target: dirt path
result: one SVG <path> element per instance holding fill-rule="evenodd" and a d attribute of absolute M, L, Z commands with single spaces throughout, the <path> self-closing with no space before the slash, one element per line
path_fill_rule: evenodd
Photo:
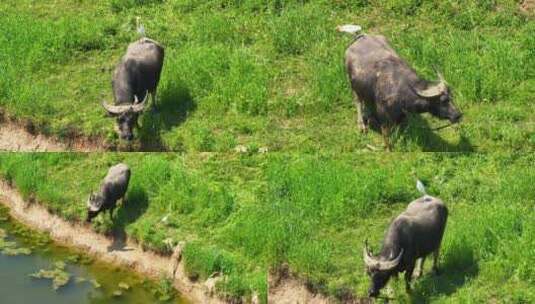
<path fill-rule="evenodd" d="M 56 142 L 41 135 L 32 135 L 23 129 L 16 126 L 10 123 L 2 123 L 0 126 L 0 151 L 16 151 L 27 152 L 34 151 L 43 152 L 47 151 L 54 152 L 67 150 L 66 146 L 58 142 Z"/>
<path fill-rule="evenodd" d="M 279 283 L 275 286 L 271 286 L 269 290 L 269 297 L 268 304 L 323 304 L 332 303 L 328 299 L 321 295 L 315 295 L 310 292 L 305 286 L 296 279 L 286 278 Z"/>
<path fill-rule="evenodd" d="M 26 130 L 21 124 L 11 120 L 3 115 L 0 108 L 0 151 L 27 152 L 51 152 L 70 151 L 83 152 L 106 151 L 112 147 L 108 147 L 102 143 L 85 138 L 73 138 L 64 142 L 60 141 L 53 137 L 49 137 L 41 134 L 34 134 Z"/>

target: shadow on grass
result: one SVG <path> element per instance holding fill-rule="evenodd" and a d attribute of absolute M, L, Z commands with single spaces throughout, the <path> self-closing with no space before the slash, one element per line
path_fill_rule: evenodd
<path fill-rule="evenodd" d="M 433 127 L 429 125 L 429 122 L 420 115 L 410 115 L 407 120 L 406 124 L 399 129 L 399 139 L 396 140 L 397 144 L 406 141 L 413 143 L 421 147 L 423 151 L 430 152 L 474 152 L 475 148 L 467 137 L 461 133 L 458 143 L 454 144 L 448 142 L 441 137 L 441 130 L 433 130 Z M 444 126 L 449 123 L 447 120 L 441 120 Z"/>
<path fill-rule="evenodd" d="M 164 151 L 169 149 L 162 143 L 161 132 L 170 130 L 182 124 L 192 112 L 196 110 L 196 103 L 192 97 L 188 88 L 183 85 L 180 81 L 170 81 L 159 93 L 156 108 L 153 104 L 148 111 L 141 116 L 141 127 L 139 131 L 140 147 L 140 151 Z"/>
<path fill-rule="evenodd" d="M 428 272 L 419 280 L 417 286 L 414 291 L 410 296 L 412 303 L 428 303 L 430 297 L 448 296 L 453 294 L 469 280 L 477 276 L 479 272 L 479 268 L 472 251 L 466 244 L 452 248 L 447 254 L 445 262 L 440 267 L 441 273 L 438 275 Z"/>
<path fill-rule="evenodd" d="M 126 244 L 127 237 L 125 229 L 128 225 L 134 222 L 142 216 L 146 211 L 148 207 L 148 197 L 144 189 L 143 189 L 138 186 L 135 186 L 128 192 L 125 203 L 117 209 L 112 228 L 113 243 L 108 247 L 108 251 L 127 251 Z"/>

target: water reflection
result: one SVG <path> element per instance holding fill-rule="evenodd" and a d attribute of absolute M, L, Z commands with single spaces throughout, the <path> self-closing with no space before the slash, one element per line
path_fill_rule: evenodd
<path fill-rule="evenodd" d="M 45 236 L 29 232 L 20 226 L 6 221 L 4 215 L 4 221 L 0 220 L 0 229 L 7 232 L 6 240 L 15 241 L 20 246 L 31 248 L 33 253 L 29 255 L 8 256 L 0 252 L 0 293 L 1 303 L 19 304 L 36 303 L 42 304 L 101 303 L 162 303 L 185 304 L 183 300 L 176 296 L 165 302 L 158 300 L 165 297 L 159 284 L 146 280 L 134 273 L 103 263 L 93 261 L 79 252 L 55 245 L 48 241 Z M 31 278 L 29 275 L 43 269 L 52 269 L 56 261 L 63 261 L 67 263 L 66 270 L 70 275 L 69 283 L 55 291 L 52 287 L 52 280 Z M 119 283 L 123 283 L 121 288 Z"/>

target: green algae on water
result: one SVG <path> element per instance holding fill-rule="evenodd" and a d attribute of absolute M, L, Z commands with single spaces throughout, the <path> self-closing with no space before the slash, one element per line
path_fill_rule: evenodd
<path fill-rule="evenodd" d="M 70 274 L 65 271 L 66 264 L 62 261 L 57 261 L 59 262 L 54 263 L 54 268 L 49 270 L 42 269 L 36 273 L 30 274 L 31 277 L 41 279 L 52 279 L 52 286 L 54 290 L 57 290 L 68 283 L 70 279 Z"/>
<path fill-rule="evenodd" d="M 17 243 L 12 241 L 8 241 L 6 240 L 7 234 L 4 229 L 0 229 L 0 252 L 5 255 L 9 256 L 24 255 L 30 255 L 32 251 L 28 248 L 22 247 L 17 247 Z"/>
<path fill-rule="evenodd" d="M 55 244 L 48 234 L 37 231 L 23 225 L 8 217 L 6 222 L 0 222 L 0 241 L 3 247 L 14 248 L 31 247 L 31 255 L 40 256 L 46 260 L 51 261 L 50 266 L 43 266 L 39 264 L 24 271 L 13 270 L 17 275 L 26 276 L 33 272 L 30 276 L 33 278 L 29 284 L 33 281 L 42 280 L 51 286 L 50 293 L 63 297 L 66 294 L 76 293 L 82 290 L 93 289 L 92 295 L 102 303 L 116 302 L 121 303 L 158 303 L 160 294 L 154 294 L 154 290 L 159 289 L 158 284 L 125 268 L 104 262 L 87 255 L 84 251 Z M 171 303 L 180 304 L 186 303 L 179 297 L 172 297 Z M 15 259 L 14 263 L 19 263 L 22 259 Z M 114 291 L 119 291 L 120 293 L 113 294 Z M 4 214 L 0 209 L 0 216 Z M 4 249 L 0 249 L 1 254 Z M 79 272 L 79 268 L 84 269 Z"/>
<path fill-rule="evenodd" d="M 66 261 L 73 264 L 78 263 L 80 259 L 80 256 L 77 254 L 72 254 L 74 255 L 70 255 L 64 259 L 66 260 Z"/>
<path fill-rule="evenodd" d="M 76 277 L 75 280 L 76 283 L 83 283 L 87 281 L 87 278 L 83 277 Z"/>
<path fill-rule="evenodd" d="M 121 281 L 118 285 L 119 288 L 125 290 L 129 290 L 130 288 L 130 286 L 126 283 L 122 282 Z"/>
<path fill-rule="evenodd" d="M 29 248 L 25 248 L 24 247 L 20 248 L 7 248 L 3 250 L 2 251 L 3 254 L 9 256 L 25 255 L 29 255 L 31 254 L 31 250 Z"/>
<path fill-rule="evenodd" d="M 94 288 L 99 289 L 97 288 L 101 288 L 101 284 L 95 279 L 93 279 L 90 281 Z"/>

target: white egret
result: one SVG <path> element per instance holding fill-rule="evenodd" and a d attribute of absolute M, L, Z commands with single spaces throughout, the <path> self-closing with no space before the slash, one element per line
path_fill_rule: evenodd
<path fill-rule="evenodd" d="M 140 35 L 142 37 L 146 37 L 146 33 L 145 28 L 140 22 L 141 17 L 136 17 L 136 25 L 137 31 Z"/>
<path fill-rule="evenodd" d="M 416 186 L 417 190 L 423 194 L 423 195 L 427 195 L 427 193 L 424 185 L 418 178 L 416 181 Z"/>

